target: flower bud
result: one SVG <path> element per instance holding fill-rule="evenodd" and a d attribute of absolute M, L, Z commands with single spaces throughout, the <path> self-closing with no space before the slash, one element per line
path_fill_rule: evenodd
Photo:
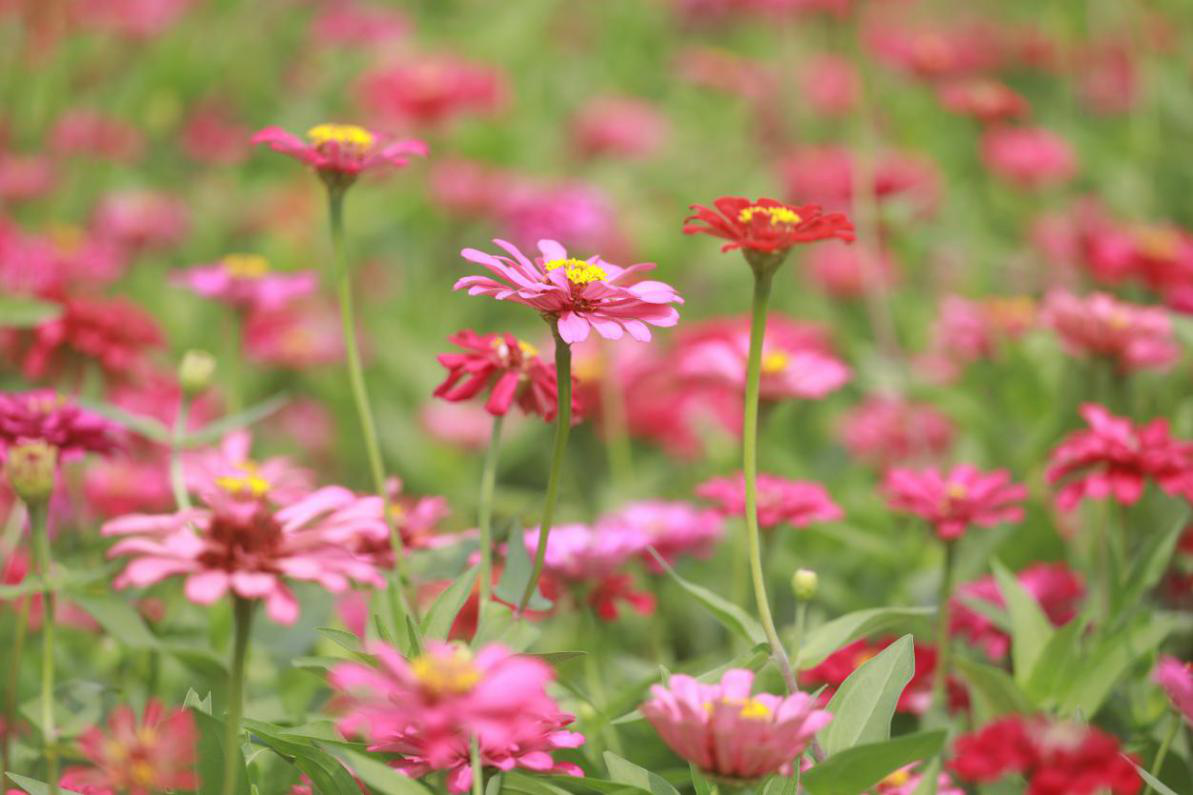
<path fill-rule="evenodd" d="M 797 600 L 802 601 L 808 601 L 814 598 L 817 591 L 818 583 L 818 576 L 814 570 L 800 568 L 793 574 L 791 582 L 792 589 Z"/>
<path fill-rule="evenodd" d="M 179 381 L 184 394 L 188 397 L 193 397 L 204 390 L 210 385 L 216 365 L 215 358 L 209 353 L 199 350 L 189 350 L 184 354 L 178 370 Z"/>
<path fill-rule="evenodd" d="M 8 449 L 4 468 L 7 479 L 14 492 L 27 504 L 39 504 L 47 500 L 54 489 L 57 466 L 58 449 L 42 440 L 23 442 Z"/>

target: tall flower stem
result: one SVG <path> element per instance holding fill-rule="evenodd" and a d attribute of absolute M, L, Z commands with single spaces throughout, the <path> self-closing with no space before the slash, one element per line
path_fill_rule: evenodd
<path fill-rule="evenodd" d="M 16 616 L 16 623 L 7 676 L 3 716 L 2 753 L 0 753 L 0 782 L 8 782 L 7 775 L 10 764 L 10 743 L 15 730 L 16 718 L 17 691 L 19 686 L 21 665 L 28 622 L 29 605 L 31 597 L 27 596 L 21 599 Z"/>
<path fill-rule="evenodd" d="M 559 482 L 571 424 L 572 387 L 571 376 L 571 346 L 560 337 L 557 319 L 552 319 L 550 323 L 555 342 L 555 357 L 557 388 L 557 416 L 553 450 L 536 552 L 531 574 L 517 609 L 519 615 L 524 612 L 534 593 L 543 570 L 549 535 L 554 515 L 558 493 Z"/>
<path fill-rule="evenodd" d="M 773 658 L 790 692 L 795 692 L 798 688 L 790 662 L 774 623 L 766 591 L 765 574 L 762 566 L 760 536 L 757 512 L 757 442 L 762 351 L 766 327 L 767 310 L 774 270 L 765 268 L 755 268 L 751 330 L 746 379 L 743 431 L 743 468 L 745 483 L 745 510 L 748 556 L 757 610 L 767 636 Z"/>
<path fill-rule="evenodd" d="M 190 397 L 184 394 L 180 400 L 171 438 L 169 469 L 171 485 L 178 510 L 188 510 L 192 507 L 186 486 L 182 460 L 182 441 L 186 431 L 190 402 Z"/>
<path fill-rule="evenodd" d="M 240 727 L 243 711 L 245 670 L 254 605 L 253 601 L 236 596 L 233 603 L 234 615 L 234 635 L 228 691 L 228 704 L 225 730 L 223 795 L 234 795 L 238 777 L 237 763 L 240 744 Z"/>
<path fill-rule="evenodd" d="M 1174 713 L 1170 716 L 1172 724 L 1159 749 L 1152 765 L 1150 772 L 1151 776 L 1158 780 L 1166 757 L 1182 725 L 1183 720 L 1181 715 Z M 1149 782 L 1143 791 L 1143 795 L 1149 795 L 1154 790 Z"/>
<path fill-rule="evenodd" d="M 938 610 L 936 636 L 937 652 L 937 663 L 933 684 L 933 705 L 938 709 L 947 711 L 947 683 L 951 660 L 951 642 L 949 620 L 949 602 L 952 595 L 957 541 L 945 541 L 943 565 L 938 600 Z"/>
<path fill-rule="evenodd" d="M 392 520 L 384 466 L 381 454 L 378 434 L 364 376 L 357 337 L 351 275 L 345 258 L 343 208 L 344 188 L 329 186 L 328 191 L 330 226 L 334 259 L 334 271 L 342 324 L 342 331 L 350 383 L 359 420 L 374 488 L 383 501 L 385 519 L 390 531 L 390 539 L 395 564 L 393 585 L 391 592 L 395 621 L 402 615 L 416 616 L 414 600 L 408 598 L 406 590 L 409 585 L 404 550 L 400 532 Z M 402 632 L 402 626 L 395 626 L 395 631 Z"/>
<path fill-rule="evenodd" d="M 484 776 L 480 753 L 478 738 L 474 735 L 470 741 L 470 763 L 472 778 L 472 795 L 484 795 Z"/>
<path fill-rule="evenodd" d="M 479 540 L 481 557 L 481 565 L 479 577 L 479 590 L 477 626 L 477 635 L 480 633 L 485 607 L 489 603 L 491 596 L 493 559 L 492 554 L 492 538 L 491 525 L 502 429 L 504 416 L 498 415 L 493 418 L 490 440 L 485 455 L 482 473 L 478 515 Z"/>
<path fill-rule="evenodd" d="M 56 595 L 51 582 L 51 557 L 47 523 L 48 515 L 48 501 L 27 503 L 38 572 L 43 580 L 42 604 L 43 610 L 42 631 L 41 687 L 40 712 L 44 755 L 47 767 L 47 782 L 52 795 L 56 795 L 58 791 L 58 754 L 54 710 L 55 667 L 54 662 Z"/>

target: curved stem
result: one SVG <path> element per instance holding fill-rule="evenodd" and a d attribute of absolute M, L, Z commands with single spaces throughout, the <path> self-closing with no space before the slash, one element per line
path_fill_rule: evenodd
<path fill-rule="evenodd" d="M 1150 773 L 1152 777 L 1158 780 L 1166 757 L 1181 727 L 1183 720 L 1181 715 L 1175 713 L 1171 715 L 1172 725 L 1161 744 L 1151 768 Z M 1143 791 L 1143 795 L 1150 795 L 1153 788 L 1149 782 Z"/>
<path fill-rule="evenodd" d="M 342 324 L 342 332 L 351 389 L 360 424 L 368 462 L 375 491 L 383 501 L 385 519 L 390 531 L 390 540 L 395 566 L 391 594 L 395 623 L 404 615 L 414 616 L 417 622 L 416 604 L 406 593 L 409 582 L 406 571 L 405 553 L 400 533 L 392 520 L 384 466 L 377 431 L 365 380 L 356 332 L 355 315 L 351 279 L 344 254 L 343 188 L 328 187 L 330 225 L 334 259 L 334 271 Z M 394 626 L 395 631 L 402 632 L 404 627 Z"/>
<path fill-rule="evenodd" d="M 42 725 L 43 749 L 47 767 L 47 782 L 52 795 L 58 793 L 58 755 L 54 711 L 54 684 L 55 676 L 54 653 L 56 598 L 50 579 L 51 555 L 47 524 L 48 514 L 48 502 L 27 504 L 37 561 L 37 568 L 43 582 L 42 601 L 42 646 L 40 716 Z"/>
<path fill-rule="evenodd" d="M 223 795 L 235 795 L 238 777 L 238 754 L 240 742 L 240 727 L 243 711 L 245 670 L 254 605 L 253 601 L 236 596 L 234 600 L 234 637 L 228 691 L 228 706 L 225 729 Z"/>
<path fill-rule="evenodd" d="M 186 487 L 181 453 L 182 439 L 186 432 L 190 402 L 189 397 L 184 394 L 180 400 L 171 440 L 169 468 L 171 485 L 178 510 L 188 510 L 192 507 L 188 492 Z"/>
<path fill-rule="evenodd" d="M 557 499 L 559 482 L 571 423 L 571 346 L 559 335 L 557 319 L 551 319 L 551 326 L 555 341 L 555 357 L 557 388 L 557 417 L 552 458 L 533 568 L 516 612 L 520 615 L 524 612 L 535 591 L 544 566 L 546 550 Z"/>
<path fill-rule="evenodd" d="M 936 637 L 937 649 L 937 662 L 933 684 L 933 705 L 947 714 L 947 683 L 951 659 L 951 642 L 949 620 L 949 602 L 951 598 L 956 554 L 956 541 L 945 541 L 944 558 L 938 600 L 938 609 Z"/>
<path fill-rule="evenodd" d="M 477 633 L 479 636 L 485 610 L 491 598 L 492 578 L 492 549 L 491 522 L 501 435 L 504 416 L 499 414 L 493 418 L 490 440 L 484 458 L 478 514 L 479 542 L 481 555 L 477 623 Z"/>
<path fill-rule="evenodd" d="M 760 535 L 757 514 L 757 441 L 762 351 L 766 327 L 767 309 L 774 270 L 755 269 L 755 275 L 750 342 L 747 367 L 743 430 L 743 468 L 745 483 L 745 506 L 748 554 L 757 610 L 767 636 L 773 658 L 790 692 L 795 692 L 798 688 L 789 660 L 774 623 L 766 591 L 765 577 L 761 560 Z"/>

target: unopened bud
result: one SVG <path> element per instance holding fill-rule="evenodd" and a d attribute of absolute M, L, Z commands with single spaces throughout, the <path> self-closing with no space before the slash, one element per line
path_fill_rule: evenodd
<path fill-rule="evenodd" d="M 178 370 L 178 375 L 181 387 L 186 396 L 192 397 L 203 391 L 210 385 L 216 365 L 216 360 L 211 354 L 200 350 L 189 350 L 184 354 Z"/>
<path fill-rule="evenodd" d="M 7 479 L 14 492 L 27 504 L 39 504 L 46 501 L 54 490 L 57 466 L 58 448 L 41 440 L 23 442 L 8 449 L 4 468 Z"/>
<path fill-rule="evenodd" d="M 818 576 L 815 571 L 808 569 L 799 569 L 793 574 L 791 582 L 792 589 L 797 600 L 802 601 L 810 601 L 816 594 L 818 586 Z"/>

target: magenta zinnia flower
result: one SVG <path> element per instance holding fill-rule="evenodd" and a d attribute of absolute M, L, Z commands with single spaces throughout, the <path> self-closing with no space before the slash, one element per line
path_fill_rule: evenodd
<path fill-rule="evenodd" d="M 849 412 L 842 421 L 840 432 L 842 443 L 852 455 L 883 468 L 910 460 L 939 456 L 951 447 L 955 433 L 952 421 L 930 405 L 910 402 L 901 398 L 874 396 Z"/>
<path fill-rule="evenodd" d="M 434 396 L 450 401 L 463 401 L 472 398 L 487 388 L 492 388 L 484 407 L 492 416 L 504 416 L 516 402 L 525 414 L 539 414 L 545 421 L 553 421 L 557 408 L 557 381 L 555 367 L 541 359 L 535 347 L 508 334 L 480 334 L 466 329 L 450 337 L 450 341 L 462 348 L 467 352 L 443 354 L 438 357 L 439 363 L 449 371 L 447 377 L 434 391 Z M 573 387 L 573 416 L 579 413 L 580 406 Z"/>
<path fill-rule="evenodd" d="M 791 480 L 760 472 L 757 479 L 758 493 L 757 507 L 759 527 L 769 529 L 785 523 L 801 528 L 815 522 L 837 521 L 844 514 L 821 484 L 808 481 Z M 696 495 L 717 503 L 717 510 L 726 515 L 745 516 L 745 481 L 742 473 L 733 476 L 713 478 L 697 487 Z"/>
<path fill-rule="evenodd" d="M 494 240 L 509 256 L 495 256 L 470 248 L 461 252 L 465 259 L 483 265 L 499 277 L 467 276 L 457 281 L 454 290 L 468 288 L 469 295 L 488 295 L 500 300 L 511 300 L 527 305 L 556 320 L 560 336 L 567 343 L 583 342 L 589 336 L 590 328 L 606 339 L 620 339 L 626 331 L 635 339 L 648 342 L 652 336 L 648 326 L 669 327 L 678 323 L 678 312 L 671 304 L 684 302 L 671 286 L 659 281 L 633 281 L 631 277 L 654 268 L 654 263 L 641 263 L 622 268 L 595 256 L 582 260 L 570 257 L 562 245 L 553 240 L 540 240 L 538 246 L 542 256 L 532 261 L 513 245 L 503 240 Z"/>
<path fill-rule="evenodd" d="M 431 641 L 422 655 L 408 661 L 392 648 L 378 643 L 370 649 L 379 662 L 376 668 L 356 662 L 339 664 L 330 672 L 330 685 L 346 697 L 347 710 L 338 727 L 347 736 L 364 736 L 371 751 L 402 754 L 392 765 L 409 776 L 420 777 L 432 771 L 446 771 L 449 791 L 466 792 L 473 778 L 468 751 L 470 739 L 476 736 L 483 765 L 505 771 L 520 768 L 540 772 L 583 775 L 575 765 L 555 762 L 551 754 L 555 749 L 576 747 L 583 743 L 583 736 L 565 729 L 574 718 L 561 711 L 545 689 L 554 674 L 542 660 L 513 654 L 501 646 L 487 646 L 474 654 L 465 647 Z"/>
<path fill-rule="evenodd" d="M 295 466 L 286 458 L 274 457 L 258 462 L 251 457 L 251 434 L 244 429 L 227 435 L 217 447 L 198 451 L 185 456 L 184 467 L 187 488 L 207 500 L 215 491 L 218 500 L 220 490 L 236 497 L 261 499 L 275 506 L 282 506 L 297 502 L 314 490 L 314 476 L 310 471 Z"/>
<path fill-rule="evenodd" d="M 1186 722 L 1193 726 L 1193 664 L 1183 662 L 1172 656 L 1162 655 L 1152 675 L 1153 680 L 1162 687 L 1170 699 L 1174 707 L 1183 717 Z"/>
<path fill-rule="evenodd" d="M 960 537 L 970 525 L 992 526 L 1002 522 L 1022 520 L 1024 513 L 1019 503 L 1027 497 L 1027 488 L 1011 482 L 1010 474 L 1004 470 L 984 473 L 969 465 L 961 465 L 945 474 L 935 468 L 922 470 L 894 469 L 888 473 L 883 487 L 891 508 L 919 516 L 934 526 L 937 535 L 943 540 L 952 540 Z"/>
<path fill-rule="evenodd" d="M 1168 312 L 1161 308 L 1141 306 L 1121 301 L 1106 293 L 1095 293 L 1082 297 L 1063 291 L 1053 291 L 1045 299 L 1041 320 L 1056 333 L 1064 350 L 1071 355 L 1102 357 L 1114 362 L 1122 372 L 1151 368 L 1165 368 L 1176 362 L 1181 353 L 1175 341 Z"/>
<path fill-rule="evenodd" d="M 790 772 L 792 762 L 801 754 L 817 732 L 829 723 L 833 717 L 827 712 L 816 708 L 816 700 L 809 694 L 798 692 L 784 698 L 767 693 L 751 695 L 754 673 L 744 669 L 729 669 L 718 684 L 705 684 L 687 675 L 672 675 L 666 687 L 655 685 L 651 688 L 652 698 L 641 706 L 642 713 L 672 750 L 707 773 L 730 779 L 751 781 L 773 774 Z"/>
<path fill-rule="evenodd" d="M 314 168 L 324 179 L 340 184 L 351 183 L 361 172 L 383 167 L 404 167 L 412 156 L 426 156 L 429 150 L 424 142 L 416 139 L 386 140 L 379 134 L 355 125 L 324 123 L 311 128 L 307 133 L 307 141 L 276 126 L 267 127 L 254 134 L 251 143 L 267 145 L 275 151 L 292 157 Z"/>
<path fill-rule="evenodd" d="M 118 706 L 110 716 L 107 733 L 94 726 L 86 730 L 79 739 L 80 749 L 92 766 L 66 768 L 58 784 L 64 789 L 89 795 L 149 795 L 168 791 L 197 789 L 199 782 L 195 771 L 198 737 L 193 717 L 187 710 L 179 708 L 167 712 L 159 701 L 150 699 L 139 722 L 129 706 Z"/>
<path fill-rule="evenodd" d="M 645 500 L 627 504 L 616 512 L 601 519 L 598 525 L 598 533 L 603 534 L 613 529 L 638 535 L 666 561 L 673 562 L 682 554 L 690 554 L 700 557 L 707 557 L 724 533 L 724 520 L 715 510 L 701 508 L 684 501 Z M 652 555 L 642 555 L 644 561 L 652 571 L 660 572 L 661 568 Z"/>
<path fill-rule="evenodd" d="M 108 454 L 116 448 L 116 426 L 99 416 L 83 409 L 51 390 L 37 390 L 23 393 L 0 393 L 0 455 L 9 447 L 27 442 L 42 441 L 58 449 L 60 457 L 69 458 L 89 452 Z"/>
<path fill-rule="evenodd" d="M 129 557 L 130 562 L 115 581 L 115 587 L 145 587 L 177 574 L 186 576 L 185 595 L 196 604 L 209 605 L 230 592 L 241 598 L 265 600 L 267 613 L 277 623 L 291 624 L 298 618 L 299 604 L 283 580 L 292 579 L 317 582 L 332 592 L 343 592 L 352 580 L 384 588 L 384 580 L 369 560 L 351 551 L 363 539 L 388 538 L 380 497 L 361 498 L 340 487 L 325 487 L 277 511 L 263 497 L 269 490 L 255 487 L 260 476 L 245 474 L 203 494 L 207 506 L 165 515 L 132 514 L 105 523 L 102 535 L 123 537 L 109 550 L 108 557 Z"/>
<path fill-rule="evenodd" d="M 1129 419 L 1113 415 L 1099 404 L 1082 404 L 1080 412 L 1090 428 L 1076 431 L 1065 438 L 1051 453 L 1046 476 L 1050 484 L 1062 484 L 1055 501 L 1061 510 L 1070 510 L 1085 498 L 1099 499 L 1111 497 L 1124 506 L 1134 504 L 1141 497 L 1146 479 L 1151 478 L 1168 494 L 1193 495 L 1193 445 L 1171 438 L 1167 420 L 1161 417 L 1138 427 Z"/>
<path fill-rule="evenodd" d="M 318 276 L 312 271 L 285 273 L 271 272 L 269 261 L 263 256 L 251 254 L 229 254 L 216 263 L 190 268 L 175 276 L 175 283 L 187 287 L 201 296 L 223 302 L 241 310 L 272 310 L 282 308 L 294 299 L 312 294 L 318 288 Z"/>

